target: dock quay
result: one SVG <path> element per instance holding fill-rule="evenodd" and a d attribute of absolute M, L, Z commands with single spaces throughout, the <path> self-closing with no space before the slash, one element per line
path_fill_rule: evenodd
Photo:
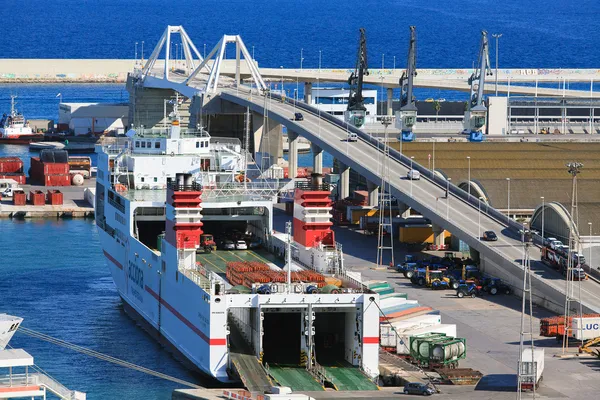
<path fill-rule="evenodd" d="M 50 187 L 26 184 L 20 186 L 29 198 L 30 191 L 40 191 L 46 194 L 48 190 L 59 190 L 63 195 L 63 205 L 51 205 L 47 202 L 43 205 L 33 205 L 28 202 L 24 205 L 14 205 L 12 198 L 2 198 L 0 201 L 0 218 L 13 219 L 38 218 L 54 219 L 59 218 L 93 218 L 94 214 L 94 207 L 93 205 L 95 189 L 95 178 L 85 180 L 84 185 L 80 186 L 72 186 Z"/>

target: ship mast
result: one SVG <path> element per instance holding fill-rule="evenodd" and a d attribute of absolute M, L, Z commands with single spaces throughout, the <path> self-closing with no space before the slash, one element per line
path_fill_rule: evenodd
<path fill-rule="evenodd" d="M 17 115 L 17 114 L 16 110 L 15 105 L 16 104 L 15 99 L 18 97 L 15 95 L 11 95 L 11 114 L 9 114 L 13 117 Z"/>

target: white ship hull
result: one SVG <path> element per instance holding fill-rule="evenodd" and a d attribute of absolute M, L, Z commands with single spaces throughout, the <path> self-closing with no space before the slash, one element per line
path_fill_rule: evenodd
<path fill-rule="evenodd" d="M 222 382 L 230 382 L 226 367 L 226 348 L 224 311 L 220 329 L 213 329 L 221 333 L 220 337 L 210 337 L 211 312 L 209 303 L 201 300 L 210 298 L 210 295 L 182 274 L 177 274 L 177 283 L 174 276 L 170 279 L 164 274 L 159 274 L 160 257 L 152 256 L 152 252 L 140 243 L 128 249 L 103 230 L 98 230 L 108 266 L 118 291 L 125 304 L 125 310 L 135 319 L 142 319 L 141 323 L 166 346 L 175 351 L 176 355 L 184 357 L 185 364 L 189 364 L 199 371 Z M 155 264 L 148 266 L 148 260 L 154 260 Z"/>

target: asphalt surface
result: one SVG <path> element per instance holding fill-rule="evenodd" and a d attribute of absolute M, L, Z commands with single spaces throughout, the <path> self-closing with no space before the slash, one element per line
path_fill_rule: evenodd
<path fill-rule="evenodd" d="M 418 180 L 409 180 L 405 177 L 411 167 L 389 159 L 389 180 L 392 195 L 404 203 L 414 208 L 424 216 L 457 236 L 484 255 L 498 255 L 508 261 L 519 265 L 523 257 L 523 249 L 520 237 L 507 229 L 505 225 L 488 216 L 472 205 L 451 194 L 448 199 L 442 199 L 445 190 L 423 176 Z M 322 119 L 317 115 L 303 111 L 304 121 L 294 121 L 290 119 L 293 115 L 294 107 L 275 100 L 267 100 L 267 108 L 269 117 L 287 125 L 288 129 L 305 137 L 373 182 L 381 182 L 382 160 L 381 151 L 360 139 L 350 143 L 346 140 L 347 134 L 345 130 Z M 539 284 L 548 285 L 563 294 L 566 287 L 561 275 L 538 262 L 533 261 L 532 268 Z M 589 308 L 600 312 L 600 285 L 589 280 L 581 284 L 583 303 Z M 255 95 L 251 97 L 234 90 L 222 90 L 235 100 L 260 112 L 263 112 L 264 97 Z M 495 231 L 498 236 L 498 242 L 484 242 L 479 240 L 481 233 L 489 230 Z M 533 248 L 530 256 L 532 260 L 540 260 L 540 249 Z M 562 303 L 564 298 L 551 299 L 557 304 Z M 482 210 L 487 207 L 482 203 Z"/>

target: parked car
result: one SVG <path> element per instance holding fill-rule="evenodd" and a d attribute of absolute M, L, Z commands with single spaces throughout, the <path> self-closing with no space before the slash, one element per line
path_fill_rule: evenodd
<path fill-rule="evenodd" d="M 350 142 L 354 142 L 358 140 L 358 135 L 354 132 L 348 132 L 347 141 Z"/>
<path fill-rule="evenodd" d="M 262 243 L 261 239 L 257 237 L 253 237 L 249 242 L 249 247 L 250 249 L 254 249 L 259 248 L 262 244 Z"/>
<path fill-rule="evenodd" d="M 247 246 L 246 242 L 243 240 L 237 240 L 235 244 L 235 248 L 238 250 L 247 250 L 248 247 Z"/>
<path fill-rule="evenodd" d="M 233 241 L 229 240 L 225 240 L 221 242 L 221 248 L 224 250 L 233 250 L 235 249 L 235 245 Z"/>
<path fill-rule="evenodd" d="M 412 180 L 420 180 L 420 172 L 416 170 L 412 169 L 408 171 L 407 175 L 407 179 Z"/>
<path fill-rule="evenodd" d="M 429 385 L 424 383 L 418 382 L 410 382 L 412 383 L 407 383 L 404 387 L 404 391 L 403 389 L 404 394 L 411 394 L 428 395 L 426 396 L 431 395 L 435 393 L 435 390 Z"/>
<path fill-rule="evenodd" d="M 298 121 L 303 121 L 303 117 L 302 113 L 298 112 L 297 111 L 294 115 L 294 116 L 293 120 Z"/>
<path fill-rule="evenodd" d="M 498 239 L 498 238 L 494 231 L 485 231 L 483 234 L 483 240 L 488 241 L 497 241 Z"/>

